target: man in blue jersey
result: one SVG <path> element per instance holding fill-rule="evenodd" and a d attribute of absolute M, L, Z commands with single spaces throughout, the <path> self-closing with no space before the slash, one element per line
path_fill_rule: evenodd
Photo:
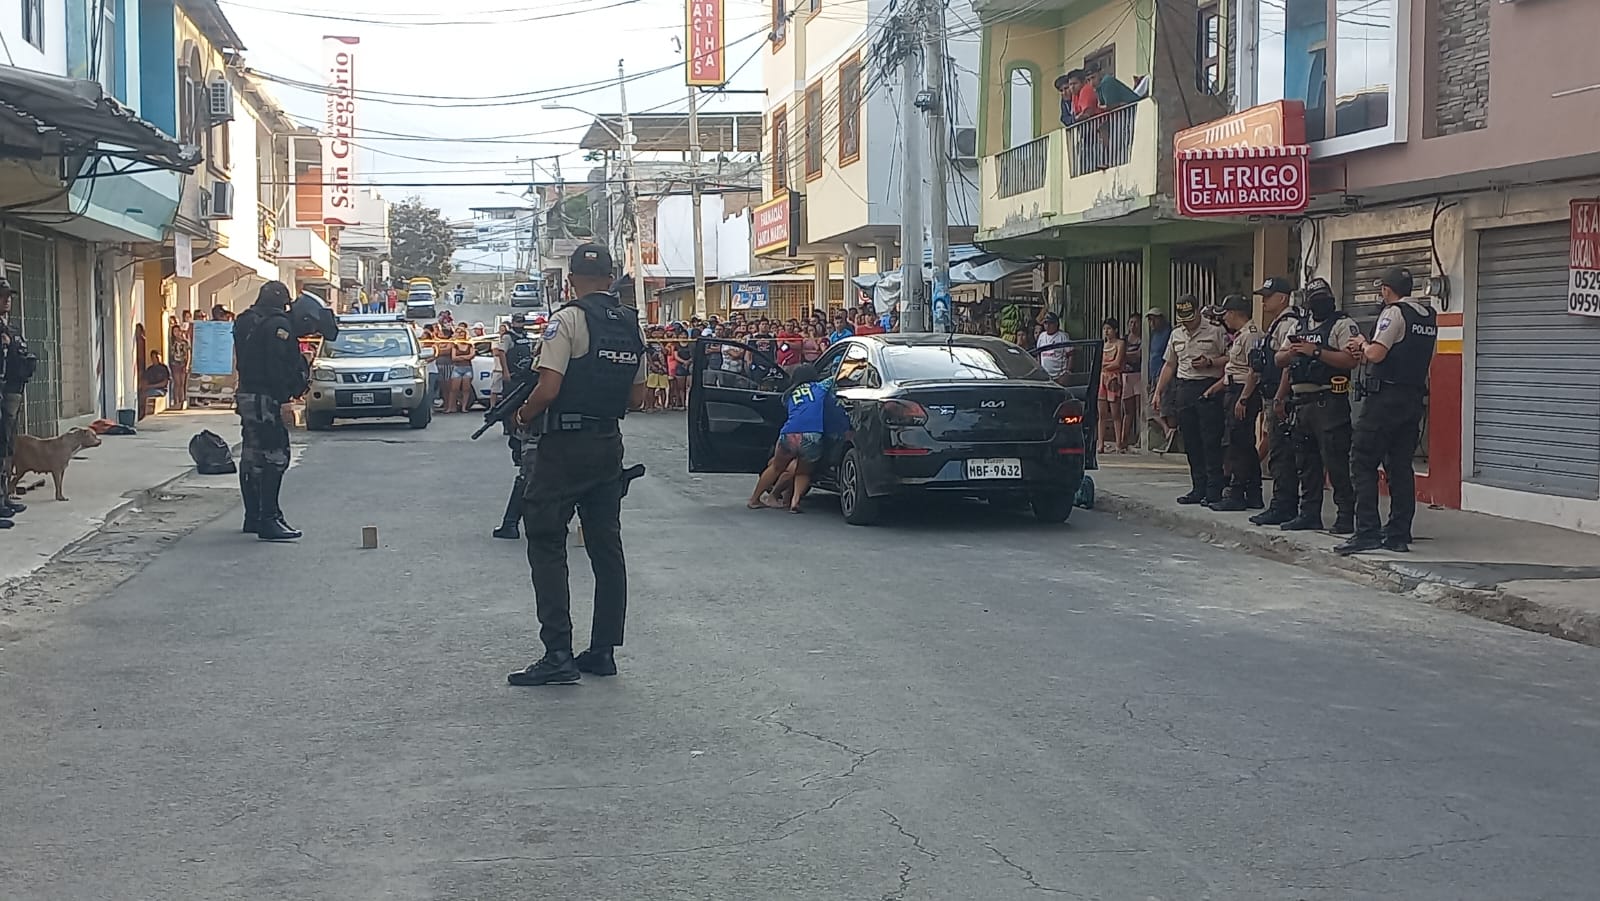
<path fill-rule="evenodd" d="M 802 364 L 793 371 L 793 385 L 785 400 L 788 416 L 782 428 L 770 462 L 760 477 L 747 506 L 751 509 L 761 509 L 767 505 L 762 499 L 793 466 L 793 487 L 788 505 L 791 513 L 800 513 L 800 502 L 809 487 L 814 466 L 825 457 L 828 440 L 842 437 L 849 428 L 848 415 L 839 402 L 835 393 L 836 379 L 850 376 L 860 367 L 860 360 L 842 363 L 836 376 L 818 381 L 816 368 L 810 364 Z"/>

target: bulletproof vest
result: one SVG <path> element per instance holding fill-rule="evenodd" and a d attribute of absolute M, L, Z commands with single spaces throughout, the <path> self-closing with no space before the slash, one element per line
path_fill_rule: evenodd
<path fill-rule="evenodd" d="M 594 419 L 620 419 L 626 414 L 632 389 L 642 357 L 644 343 L 640 335 L 637 314 L 632 308 L 622 306 L 615 295 L 599 293 L 586 295 L 571 303 L 584 313 L 589 335 L 588 353 L 569 361 L 559 394 L 549 411 L 553 414 L 575 414 Z"/>
<path fill-rule="evenodd" d="M 239 315 L 235 321 L 234 334 L 240 393 L 264 394 L 286 400 L 304 389 L 299 384 L 301 373 L 285 371 L 281 362 L 275 360 L 272 351 L 278 330 L 293 331 L 288 313 L 282 311 L 262 312 L 252 307 Z"/>
<path fill-rule="evenodd" d="M 35 375 L 39 359 L 28 349 L 27 343 L 19 331 L 6 324 L 0 324 L 0 329 L 9 339 L 5 344 L 3 359 L 0 359 L 0 387 L 7 393 L 18 393 Z"/>
<path fill-rule="evenodd" d="M 1303 328 L 1306 320 L 1303 314 L 1296 308 L 1291 306 L 1277 316 L 1251 350 L 1249 359 L 1266 391 L 1271 392 L 1275 391 L 1281 377 L 1281 369 L 1276 363 L 1275 350 L 1272 346 L 1273 337 L 1285 321 L 1296 322 L 1296 330 Z"/>
<path fill-rule="evenodd" d="M 527 334 L 520 332 L 513 332 L 511 340 L 506 352 L 506 365 L 508 377 L 515 378 L 520 374 L 532 369 L 534 353 L 532 340 Z"/>
<path fill-rule="evenodd" d="M 1392 346 L 1383 361 L 1373 365 L 1371 373 L 1379 382 L 1418 387 L 1425 387 L 1437 339 L 1436 312 L 1430 307 L 1408 301 L 1403 301 L 1393 305 L 1391 312 L 1396 311 L 1403 316 L 1406 330 L 1405 338 Z"/>
<path fill-rule="evenodd" d="M 1291 382 L 1295 384 L 1306 384 L 1329 385 L 1335 375 L 1347 375 L 1347 371 L 1327 364 L 1313 357 L 1301 356 L 1294 361 L 1291 370 Z M 1311 338 L 1313 343 L 1319 344 L 1325 348 L 1338 350 L 1331 342 L 1333 330 L 1338 323 L 1349 318 L 1343 312 L 1337 312 L 1318 327 L 1306 333 L 1306 337 Z"/>

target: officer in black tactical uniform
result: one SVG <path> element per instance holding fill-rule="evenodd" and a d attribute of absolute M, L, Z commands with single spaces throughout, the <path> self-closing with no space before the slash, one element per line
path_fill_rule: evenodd
<path fill-rule="evenodd" d="M 517 424 L 526 425 L 544 417 L 523 512 L 544 657 L 507 677 L 511 685 L 571 684 L 581 679 L 580 672 L 609 676 L 617 672 L 612 650 L 623 643 L 628 582 L 620 530 L 620 504 L 627 487 L 622 468 L 623 445 L 618 424 L 628 410 L 642 404 L 646 374 L 645 343 L 637 312 L 611 293 L 614 264 L 602 245 L 583 244 L 573 253 L 568 268 L 574 300 L 557 311 L 544 331 L 539 354 L 537 388 L 516 415 Z M 589 649 L 574 658 L 566 548 L 568 524 L 577 511 L 595 578 L 594 618 Z"/>
<path fill-rule="evenodd" d="M 1360 336 L 1357 324 L 1340 310 L 1330 285 L 1319 277 L 1306 284 L 1305 297 L 1310 319 L 1302 335 L 1294 335 L 1287 352 L 1279 355 L 1289 365 L 1290 401 L 1300 494 L 1298 516 L 1279 527 L 1287 531 L 1323 529 L 1322 511 L 1325 480 L 1331 482 L 1336 512 L 1332 534 L 1350 534 L 1354 529 L 1354 493 L 1350 479 L 1351 418 L 1349 373 L 1357 364 L 1356 358 L 1345 349 L 1350 339 Z"/>
<path fill-rule="evenodd" d="M 520 538 L 519 524 L 527 482 L 530 476 L 539 434 L 536 423 L 521 427 L 507 419 L 505 427 L 513 464 L 519 469 L 501 523 L 492 533 L 495 538 L 513 540 Z M 503 393 L 512 390 L 512 383 L 519 373 L 532 371 L 535 361 L 534 341 L 527 331 L 529 314 L 513 313 L 510 319 L 510 330 L 504 352 L 505 367 Z"/>
<path fill-rule="evenodd" d="M 1272 495 L 1265 511 L 1250 518 L 1250 522 L 1259 525 L 1281 525 L 1296 518 L 1298 511 L 1298 485 L 1294 446 L 1288 412 L 1289 386 L 1286 363 L 1292 360 L 1289 338 L 1300 333 L 1305 326 L 1304 315 L 1292 302 L 1293 283 L 1282 277 L 1269 277 L 1254 293 L 1261 298 L 1264 321 L 1269 322 L 1264 336 L 1251 352 L 1250 364 L 1257 374 L 1259 389 L 1265 402 L 1266 428 L 1269 443 L 1268 474 L 1272 481 Z"/>
<path fill-rule="evenodd" d="M 300 351 L 298 338 L 318 334 L 331 341 L 338 335 L 333 313 L 313 295 L 303 294 L 291 304 L 289 288 L 282 282 L 272 281 L 262 287 L 254 304 L 236 318 L 233 333 L 240 382 L 235 398 L 243 439 L 239 471 L 245 514 L 243 532 L 256 534 L 261 540 L 282 541 L 299 539 L 303 533 L 288 526 L 278 503 L 282 480 L 290 461 L 289 434 L 280 412 L 283 405 L 309 388 L 309 366 Z"/>
<path fill-rule="evenodd" d="M 1386 271 L 1378 283 L 1384 306 L 1371 340 L 1355 337 L 1346 348 L 1361 361 L 1372 365 L 1362 388 L 1366 397 L 1354 434 L 1351 465 L 1356 499 L 1355 535 L 1334 549 L 1344 555 L 1373 550 L 1408 551 L 1416 503 L 1413 458 L 1419 441 L 1421 420 L 1424 414 L 1428 377 L 1437 339 L 1437 315 L 1431 307 L 1410 297 L 1414 282 L 1411 272 L 1397 268 Z M 1390 499 L 1390 515 L 1387 525 L 1380 528 L 1377 469 L 1381 462 L 1386 472 Z"/>
<path fill-rule="evenodd" d="M 12 528 L 12 518 L 27 508 L 9 496 L 10 463 L 20 424 L 20 413 L 23 389 L 37 369 L 37 358 L 30 352 L 20 331 L 9 319 L 13 298 L 13 290 L 8 280 L 0 277 L 0 530 Z"/>

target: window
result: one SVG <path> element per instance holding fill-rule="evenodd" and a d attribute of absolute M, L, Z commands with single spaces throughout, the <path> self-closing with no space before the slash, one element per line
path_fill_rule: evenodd
<path fill-rule="evenodd" d="M 787 190 L 790 160 L 788 116 L 786 107 L 780 106 L 772 113 L 772 185 L 775 196 Z"/>
<path fill-rule="evenodd" d="M 820 80 L 807 88 L 804 97 L 804 152 L 805 176 L 807 180 L 820 177 L 823 169 L 823 90 Z"/>
<path fill-rule="evenodd" d="M 861 81 L 862 67 L 858 53 L 845 61 L 839 68 L 839 95 L 838 99 L 839 113 L 839 160 L 841 166 L 859 160 L 861 152 Z"/>
<path fill-rule="evenodd" d="M 786 0 L 770 0 L 771 8 L 771 38 L 774 52 L 783 45 L 787 36 L 787 17 Z"/>
<path fill-rule="evenodd" d="M 44 48 L 44 31 L 43 0 L 22 0 L 22 34 L 24 39 L 41 52 Z"/>
<path fill-rule="evenodd" d="M 97 23 L 98 33 L 92 37 L 99 44 L 95 63 L 97 79 L 107 93 L 116 95 L 120 87 L 119 52 L 120 39 L 117 27 L 116 4 L 118 0 L 98 0 L 100 15 Z"/>
<path fill-rule="evenodd" d="M 1038 103 L 1037 86 L 1038 78 L 1033 69 L 1022 66 L 1013 66 L 1008 74 L 1005 110 L 1005 132 L 1007 141 L 1006 148 L 1016 147 L 1033 140 L 1037 133 Z"/>
<path fill-rule="evenodd" d="M 203 78 L 198 53 L 194 53 L 179 69 L 179 142 L 199 145 L 203 143 L 203 124 L 208 113 L 209 105 L 205 97 Z"/>
<path fill-rule="evenodd" d="M 1353 138 L 1330 150 L 1336 154 L 1404 139 L 1399 130 L 1404 116 L 1395 104 L 1403 102 L 1402 68 L 1405 50 L 1398 38 L 1402 0 L 1287 0 L 1261 5 L 1253 69 L 1256 73 L 1253 103 L 1297 98 L 1306 104 L 1308 140 L 1315 141 Z"/>
<path fill-rule="evenodd" d="M 1084 68 L 1088 70 L 1098 66 L 1101 77 L 1116 75 L 1116 60 L 1115 45 L 1103 48 L 1084 58 Z"/>
<path fill-rule="evenodd" d="M 1221 92 L 1222 21 L 1219 7 L 1215 2 L 1200 8 L 1198 12 L 1197 45 L 1197 88 L 1202 94 L 1215 95 Z"/>

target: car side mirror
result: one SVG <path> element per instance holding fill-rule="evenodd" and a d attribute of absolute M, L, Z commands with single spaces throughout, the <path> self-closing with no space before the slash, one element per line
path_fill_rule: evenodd
<path fill-rule="evenodd" d="M 420 357 L 423 360 L 432 360 L 436 358 L 437 352 L 435 348 L 430 346 L 431 347 L 424 347 L 421 352 Z"/>

